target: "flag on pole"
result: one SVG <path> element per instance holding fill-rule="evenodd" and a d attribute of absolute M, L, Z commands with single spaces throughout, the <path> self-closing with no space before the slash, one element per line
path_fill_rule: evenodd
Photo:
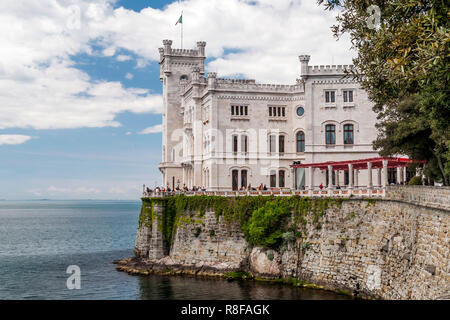
<path fill-rule="evenodd" d="M 177 25 L 179 23 L 183 24 L 182 23 L 182 18 L 183 16 L 182 13 L 175 25 Z"/>

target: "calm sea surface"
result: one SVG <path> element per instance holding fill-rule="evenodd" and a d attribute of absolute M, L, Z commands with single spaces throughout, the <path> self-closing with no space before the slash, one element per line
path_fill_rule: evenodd
<path fill-rule="evenodd" d="M 347 297 L 328 292 L 277 285 L 251 282 L 229 282 L 221 280 L 206 280 L 180 277 L 144 276 L 132 276 L 115 270 L 114 260 L 132 256 L 140 207 L 140 202 L 136 201 L 24 201 L 20 202 L 0 201 L 0 299 L 347 299 Z M 81 290 L 67 290 L 66 281 L 69 276 L 66 272 L 68 265 L 78 265 L 81 271 Z"/>

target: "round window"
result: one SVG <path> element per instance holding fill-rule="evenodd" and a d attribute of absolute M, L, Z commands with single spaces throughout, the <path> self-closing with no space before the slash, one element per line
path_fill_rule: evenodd
<path fill-rule="evenodd" d="M 300 106 L 300 107 L 297 108 L 297 114 L 298 116 L 302 116 L 304 113 L 304 108 Z"/>

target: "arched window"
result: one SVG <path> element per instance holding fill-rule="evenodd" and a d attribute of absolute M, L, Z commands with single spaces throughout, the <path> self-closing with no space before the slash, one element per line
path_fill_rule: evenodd
<path fill-rule="evenodd" d="M 233 135 L 232 138 L 232 149 L 234 153 L 237 153 L 238 151 L 238 137 L 237 135 Z"/>
<path fill-rule="evenodd" d="M 241 186 L 242 188 L 246 188 L 247 186 L 247 170 L 241 170 Z"/>
<path fill-rule="evenodd" d="M 354 128 L 353 124 L 345 124 L 344 127 L 344 144 L 353 144 L 354 142 Z"/>
<path fill-rule="evenodd" d="M 279 170 L 279 187 L 281 188 L 285 187 L 285 171 L 283 170 Z"/>
<path fill-rule="evenodd" d="M 269 138 L 269 152 L 276 152 L 276 136 L 274 135 L 270 135 Z"/>
<path fill-rule="evenodd" d="M 238 188 L 238 170 L 233 170 L 232 173 L 232 190 L 237 190 Z"/>
<path fill-rule="evenodd" d="M 331 124 L 329 124 L 325 126 L 326 138 L 326 144 L 330 145 L 334 145 L 335 143 L 335 125 Z"/>
<path fill-rule="evenodd" d="M 180 80 L 188 80 L 188 76 L 186 75 L 182 75 L 180 78 Z"/>
<path fill-rule="evenodd" d="M 296 135 L 296 151 L 299 152 L 305 152 L 305 135 L 303 131 L 299 131 Z"/>
<path fill-rule="evenodd" d="M 279 135 L 279 151 L 280 153 L 284 153 L 285 151 L 285 136 L 283 135 Z"/>
<path fill-rule="evenodd" d="M 247 151 L 248 153 L 248 136 L 246 135 L 242 135 L 241 138 L 241 151 L 246 153 Z"/>
<path fill-rule="evenodd" d="M 271 170 L 270 175 L 270 186 L 271 188 L 275 188 L 276 186 L 276 172 L 275 170 Z"/>

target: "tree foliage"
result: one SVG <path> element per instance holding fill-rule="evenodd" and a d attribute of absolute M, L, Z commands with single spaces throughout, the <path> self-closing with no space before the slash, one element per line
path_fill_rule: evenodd
<path fill-rule="evenodd" d="M 377 114 L 379 134 L 373 145 L 384 155 L 406 154 L 412 158 L 428 161 L 426 171 L 433 179 L 440 180 L 448 185 L 450 173 L 450 130 L 449 61 L 450 57 L 449 2 L 441 0 L 318 0 L 319 5 L 324 5 L 327 10 L 340 10 L 336 25 L 331 28 L 338 39 L 344 32 L 350 35 L 353 47 L 359 52 L 353 61 L 355 68 L 352 73 L 367 92 L 370 100 L 374 101 L 374 110 Z M 376 22 L 376 12 L 368 9 L 374 5 L 378 6 L 381 16 L 375 29 L 369 22 Z"/>
<path fill-rule="evenodd" d="M 270 202 L 266 202 L 265 206 L 255 210 L 249 220 L 244 230 L 248 237 L 249 241 L 252 245 L 261 245 L 267 248 L 273 248 L 278 246 L 281 242 L 283 234 L 282 228 L 283 220 L 286 217 L 290 215 L 290 210 L 289 206 Z"/>

